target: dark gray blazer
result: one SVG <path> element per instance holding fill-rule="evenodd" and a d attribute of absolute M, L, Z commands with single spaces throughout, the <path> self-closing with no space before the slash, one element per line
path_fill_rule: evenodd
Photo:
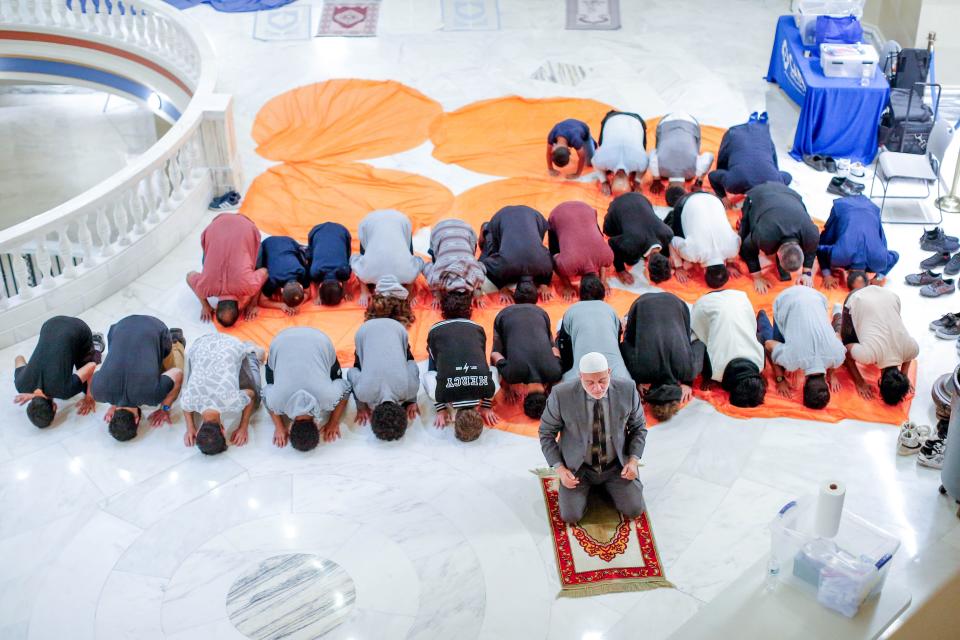
<path fill-rule="evenodd" d="M 541 448 L 548 463 L 553 467 L 562 462 L 569 470 L 576 472 L 586 460 L 591 447 L 593 415 L 588 415 L 587 395 L 578 378 L 555 386 L 552 390 L 542 417 L 539 429 Z M 610 412 L 607 423 L 613 427 L 611 436 L 620 464 L 625 466 L 631 455 L 641 459 L 645 444 L 646 433 L 645 418 L 640 398 L 635 385 L 632 381 L 613 378 L 608 389 Z"/>

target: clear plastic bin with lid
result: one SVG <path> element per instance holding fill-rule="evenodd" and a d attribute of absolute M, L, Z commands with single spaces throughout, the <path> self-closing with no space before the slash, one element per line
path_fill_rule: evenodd
<path fill-rule="evenodd" d="M 786 504 L 770 524 L 771 536 L 770 571 L 776 581 L 808 593 L 824 605 L 852 618 L 866 598 L 880 592 L 890 566 L 890 562 L 901 544 L 898 539 L 854 514 L 844 511 L 836 535 L 831 538 L 818 537 L 815 532 L 816 497 L 806 497 Z"/>
<path fill-rule="evenodd" d="M 854 16 L 858 19 L 862 17 L 865 0 L 792 0 L 792 11 L 803 42 L 804 46 L 814 46 L 816 42 L 816 21 L 818 16 L 823 15 L 837 17 Z"/>

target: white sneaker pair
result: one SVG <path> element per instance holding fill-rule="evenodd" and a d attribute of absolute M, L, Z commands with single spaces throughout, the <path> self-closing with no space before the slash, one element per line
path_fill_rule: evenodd
<path fill-rule="evenodd" d="M 919 452 L 923 444 L 929 437 L 931 433 L 930 427 L 926 425 L 917 425 L 910 421 L 906 421 L 901 425 L 898 443 L 897 453 L 902 456 L 915 454 Z"/>

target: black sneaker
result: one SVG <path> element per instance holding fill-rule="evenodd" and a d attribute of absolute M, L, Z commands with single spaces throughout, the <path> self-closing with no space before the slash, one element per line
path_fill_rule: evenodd
<path fill-rule="evenodd" d="M 950 260 L 950 253 L 935 253 L 920 263 L 920 268 L 927 270 L 932 270 L 947 264 Z"/>
<path fill-rule="evenodd" d="M 864 186 L 842 177 L 834 177 L 830 182 L 827 188 L 827 192 L 833 194 L 846 197 L 861 195 Z"/>
<path fill-rule="evenodd" d="M 953 322 L 947 323 L 935 329 L 934 332 L 937 337 L 946 340 L 957 340 L 960 336 L 960 322 Z"/>
<path fill-rule="evenodd" d="M 100 364 L 102 361 L 102 357 L 106 346 L 103 334 L 101 333 L 92 333 L 92 341 L 94 352 L 93 360 L 96 364 Z"/>
<path fill-rule="evenodd" d="M 184 334 L 182 328 L 171 328 L 170 331 L 171 338 L 173 342 L 179 342 L 186 349 L 186 342 Z"/>
<path fill-rule="evenodd" d="M 918 455 L 918 464 L 935 469 L 942 469 L 945 450 L 945 440 L 941 439 L 930 439 L 925 442 L 921 448 Z"/>
<path fill-rule="evenodd" d="M 960 274 L 960 252 L 956 252 L 950 259 L 944 267 L 944 273 L 948 275 L 955 275 Z"/>
<path fill-rule="evenodd" d="M 960 243 L 956 237 L 946 235 L 940 226 L 932 230 L 924 232 L 920 240 L 920 246 L 922 250 L 934 252 L 953 252 L 960 249 Z"/>
<path fill-rule="evenodd" d="M 960 320 L 960 315 L 952 313 L 947 313 L 940 318 L 931 322 L 929 325 L 929 329 L 935 332 L 939 329 L 947 326 L 955 324 Z"/>

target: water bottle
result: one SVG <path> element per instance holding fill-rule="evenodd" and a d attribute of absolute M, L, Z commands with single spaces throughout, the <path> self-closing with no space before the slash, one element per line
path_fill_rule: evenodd
<path fill-rule="evenodd" d="M 766 592 L 772 592 L 776 587 L 778 583 L 778 577 L 780 569 L 779 563 L 776 557 L 771 554 L 768 563 L 767 572 L 764 584 L 764 588 Z"/>

